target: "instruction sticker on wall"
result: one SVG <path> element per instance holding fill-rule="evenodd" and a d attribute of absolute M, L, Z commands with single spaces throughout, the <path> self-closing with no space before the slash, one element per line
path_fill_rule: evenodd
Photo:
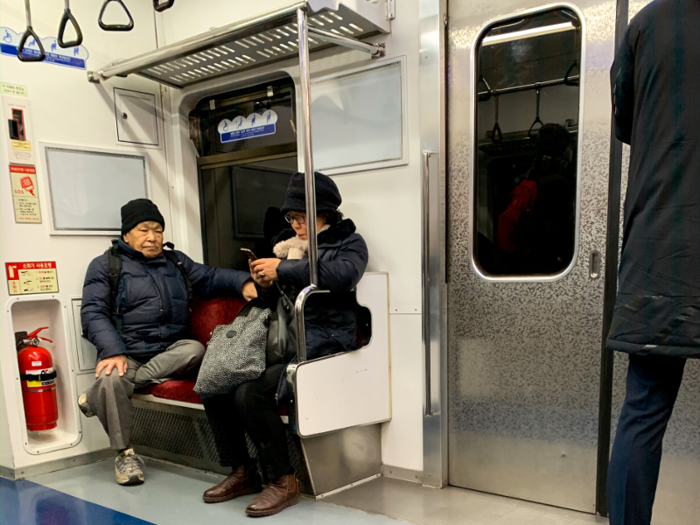
<path fill-rule="evenodd" d="M 40 224 L 42 221 L 41 217 L 40 204 L 37 183 L 36 168 L 29 166 L 10 165 L 10 170 L 12 194 L 15 217 L 15 221 L 18 223 Z"/>
<path fill-rule="evenodd" d="M 86 70 L 86 62 L 89 56 L 88 49 L 81 45 L 63 49 L 58 44 L 57 37 L 45 37 L 40 40 L 45 51 L 45 58 L 43 62 L 68 67 Z M 10 28 L 4 26 L 0 28 L 0 52 L 5 55 L 17 56 L 17 49 L 22 35 Z M 24 47 L 24 55 L 29 56 L 40 56 L 39 48 L 34 38 L 30 37 Z"/>
<path fill-rule="evenodd" d="M 220 122 L 217 129 L 220 135 L 221 143 L 227 143 L 276 134 L 276 123 L 279 117 L 274 110 L 267 110 L 261 114 L 257 113 L 252 113 L 246 117 L 240 116 L 235 117 L 233 120 L 225 119 Z"/>
<path fill-rule="evenodd" d="M 48 293 L 55 293 L 59 292 L 56 263 L 54 262 L 26 262 L 22 263 L 6 263 L 6 273 L 8 281 L 9 295 L 15 295 L 37 294 Z"/>

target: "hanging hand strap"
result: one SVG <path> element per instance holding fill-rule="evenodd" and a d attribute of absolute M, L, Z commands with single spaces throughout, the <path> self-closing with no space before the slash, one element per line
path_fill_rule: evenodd
<path fill-rule="evenodd" d="M 174 0 L 169 0 L 161 4 L 159 0 L 153 0 L 153 5 L 156 12 L 162 12 L 170 8 L 174 5 Z"/>
<path fill-rule="evenodd" d="M 502 132 L 499 123 L 499 100 L 498 95 L 494 95 L 495 99 L 494 98 L 495 106 L 495 124 L 492 130 L 491 137 L 493 142 L 497 143 L 501 143 L 503 139 Z"/>
<path fill-rule="evenodd" d="M 564 80 L 564 84 L 568 86 L 579 86 L 580 82 L 580 69 L 578 65 L 577 61 L 574 61 L 567 71 Z M 575 79 L 570 78 L 572 73 L 574 69 L 579 69 L 579 78 Z"/>
<path fill-rule="evenodd" d="M 134 26 L 134 21 L 129 11 L 125 5 L 122 0 L 105 0 L 105 1 L 101 9 L 98 21 L 99 25 L 103 30 L 108 31 L 131 31 Z M 110 2 L 115 2 L 119 4 L 127 15 L 129 19 L 129 23 L 125 25 L 123 24 L 105 24 L 102 19 L 104 14 L 107 7 Z"/>
<path fill-rule="evenodd" d="M 536 91 L 537 100 L 536 98 L 536 118 L 531 127 L 528 133 L 528 138 L 533 138 L 535 131 L 538 131 L 544 124 L 540 118 L 540 97 L 541 93 L 539 88 Z M 535 129 L 535 128 L 539 123 L 539 128 Z"/>
<path fill-rule="evenodd" d="M 66 0 L 64 12 L 60 22 L 57 41 L 59 46 L 63 48 L 68 48 L 78 46 L 83 42 L 83 36 L 79 25 L 72 13 L 69 6 L 69 0 Z M 69 21 L 70 21 L 77 35 L 75 40 L 66 42 L 64 39 L 64 34 Z"/>
<path fill-rule="evenodd" d="M 25 0 L 25 10 L 27 26 L 26 29 L 21 38 L 17 50 L 17 56 L 20 61 L 25 62 L 42 62 L 46 57 L 44 49 L 40 38 L 33 29 L 32 25 L 30 4 L 29 0 Z M 32 37 L 34 42 L 39 49 L 39 55 L 26 55 L 23 53 L 25 45 L 29 37 Z"/>

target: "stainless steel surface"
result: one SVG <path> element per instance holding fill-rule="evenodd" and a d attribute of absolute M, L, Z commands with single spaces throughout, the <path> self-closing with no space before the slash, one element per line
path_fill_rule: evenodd
<path fill-rule="evenodd" d="M 589 271 L 589 275 L 591 279 L 598 279 L 601 274 L 601 255 L 599 251 L 595 250 L 591 252 L 590 256 Z"/>
<path fill-rule="evenodd" d="M 449 57 L 449 179 L 449 405 L 449 454 L 450 484 L 593 513 L 595 504 L 600 338 L 602 331 L 603 279 L 590 279 L 588 253 L 605 247 L 606 189 L 608 170 L 610 118 L 609 69 L 613 58 L 616 3 L 611 0 L 583 0 L 573 5 L 586 28 L 581 84 L 584 113 L 578 128 L 582 144 L 579 157 L 581 164 L 580 195 L 579 250 L 582 254 L 565 277 L 551 282 L 488 281 L 472 267 L 472 208 L 474 148 L 473 126 L 476 83 L 473 74 L 473 46 L 480 31 L 493 20 L 541 6 L 536 0 L 508 4 L 477 0 L 450 3 L 448 35 Z"/>
<path fill-rule="evenodd" d="M 608 520 L 588 514 L 476 492 L 449 487 L 441 490 L 436 490 L 414 483 L 383 477 L 335 495 L 327 497 L 323 501 L 345 507 L 357 509 L 418 525 L 572 525 L 607 524 Z"/>
<path fill-rule="evenodd" d="M 297 15 L 299 50 L 301 105 L 300 111 L 303 137 L 303 155 L 305 175 L 305 191 L 307 226 L 310 287 L 318 287 L 318 247 L 316 213 L 316 198 L 312 143 L 310 88 L 310 71 L 308 42 L 309 38 L 307 20 L 307 14 L 305 10 L 299 8 Z"/>
<path fill-rule="evenodd" d="M 445 198 L 446 121 L 445 58 L 445 24 L 447 9 L 446 0 L 419 0 L 419 30 L 420 46 L 419 69 L 420 115 L 420 144 L 424 154 L 422 167 L 423 231 L 422 263 L 423 287 L 424 380 L 425 384 L 423 428 L 423 484 L 439 488 L 447 483 L 447 351 L 446 269 Z"/>
<path fill-rule="evenodd" d="M 301 1 L 277 11 L 227 25 L 170 45 L 127 59 L 119 60 L 96 71 L 93 78 L 102 79 L 136 73 L 158 82 L 178 88 L 183 88 L 207 80 L 288 59 L 295 58 L 299 44 L 295 36 L 297 32 L 296 14 L 299 9 L 310 10 L 308 1 Z M 360 38 L 365 38 L 385 32 L 380 27 L 341 4 L 337 12 L 326 8 L 310 13 L 311 21 L 324 30 L 343 36 L 343 31 L 351 31 Z M 309 50 L 314 51 L 326 48 L 330 45 L 312 37 L 309 41 Z"/>
<path fill-rule="evenodd" d="M 347 429 L 317 437 L 305 438 L 301 441 L 314 495 L 319 496 L 381 473 L 381 425 L 370 425 L 362 427 Z"/>
<path fill-rule="evenodd" d="M 309 26 L 308 30 L 310 34 L 316 36 L 319 40 L 352 49 L 369 53 L 372 58 L 379 58 L 385 55 L 385 47 L 383 43 L 377 44 L 369 43 L 365 43 L 355 39 L 337 35 L 331 32 Z"/>
<path fill-rule="evenodd" d="M 307 360 L 306 348 L 305 323 L 304 308 L 309 296 L 313 294 L 316 290 L 316 285 L 310 285 L 300 292 L 296 299 L 295 306 L 295 320 L 297 332 L 297 360 L 299 364 Z"/>
<path fill-rule="evenodd" d="M 389 465 L 382 465 L 382 476 L 388 478 L 406 481 L 422 484 L 423 480 L 423 472 Z"/>
<path fill-rule="evenodd" d="M 430 250 L 430 235 L 429 206 L 430 186 L 429 182 L 430 166 L 430 159 L 434 152 L 425 151 L 421 154 L 423 158 L 422 171 L 422 206 L 421 210 L 422 222 L 422 283 L 423 287 L 422 302 L 422 334 L 424 349 L 425 394 L 424 407 L 424 416 L 433 417 L 433 412 L 431 391 L 432 387 L 430 333 L 430 280 L 429 276 Z"/>

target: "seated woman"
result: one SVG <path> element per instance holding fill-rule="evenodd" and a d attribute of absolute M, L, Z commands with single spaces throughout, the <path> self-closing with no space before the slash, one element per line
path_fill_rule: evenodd
<path fill-rule="evenodd" d="M 221 465 L 232 467 L 233 473 L 219 484 L 204 493 L 204 502 L 222 502 L 243 495 L 261 491 L 261 481 L 255 459 L 249 458 L 244 431 L 257 447 L 259 460 L 268 483 L 267 488 L 245 509 L 249 516 L 271 516 L 299 501 L 299 488 L 295 473 L 290 463 L 285 428 L 278 414 L 277 398 L 286 382 L 280 380 L 288 363 L 270 365 L 260 378 L 239 386 L 234 393 L 205 399 L 204 404 L 207 416 L 213 431 Z M 319 288 L 334 293 L 315 296 L 308 301 L 305 311 L 307 358 L 312 359 L 340 352 L 358 349 L 359 314 L 352 293 L 365 272 L 368 259 L 368 248 L 351 220 L 345 220 L 338 210 L 342 198 L 335 183 L 330 177 L 316 172 Z M 278 284 L 293 301 L 297 293 L 310 284 L 304 174 L 297 173 L 292 176 L 282 211 L 293 229 L 284 230 L 273 242 L 276 258 L 257 260 L 250 265 L 261 298 L 274 310 L 279 292 Z"/>

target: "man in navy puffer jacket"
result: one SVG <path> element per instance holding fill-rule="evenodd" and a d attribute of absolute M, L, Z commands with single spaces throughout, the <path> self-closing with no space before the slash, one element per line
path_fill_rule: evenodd
<path fill-rule="evenodd" d="M 109 272 L 109 258 L 106 253 L 94 259 L 88 268 L 83 289 L 81 320 L 84 334 L 97 349 L 96 383 L 77 401 L 86 417 L 97 415 L 109 436 L 111 448 L 119 451 L 114 464 L 118 484 L 127 485 L 143 482 L 142 461 L 133 453 L 130 440 L 133 426 L 131 396 L 135 389 L 189 372 L 201 362 L 205 350 L 201 343 L 188 338 L 188 288 L 183 274 L 163 252 L 163 233 L 165 222 L 156 205 L 146 199 L 136 199 L 122 207 L 122 238 L 118 242 L 122 266 L 116 299 L 112 305 Z M 257 296 L 250 274 L 236 270 L 212 268 L 195 262 L 181 252 L 175 251 L 194 293 L 204 298 L 225 295 L 241 295 L 248 300 Z"/>

